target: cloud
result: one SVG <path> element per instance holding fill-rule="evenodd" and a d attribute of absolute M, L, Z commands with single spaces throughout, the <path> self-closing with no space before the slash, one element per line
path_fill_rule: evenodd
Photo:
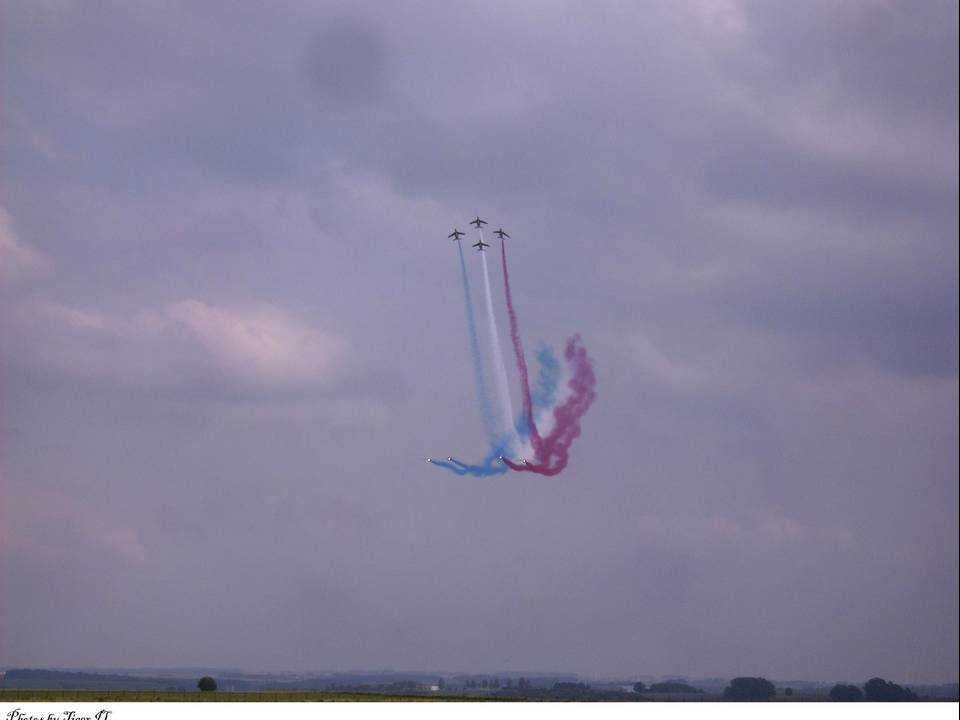
<path fill-rule="evenodd" d="M 654 538 L 667 538 L 690 543 L 809 543 L 847 547 L 855 543 L 854 533 L 845 527 L 817 522 L 804 522 L 783 513 L 772 510 L 758 509 L 749 513 L 741 513 L 741 518 L 717 514 L 697 516 L 687 514 L 665 515 L 642 513 L 636 519 L 636 525 L 639 532 Z"/>
<path fill-rule="evenodd" d="M 278 308 L 267 305 L 242 309 L 214 307 L 197 300 L 187 300 L 168 305 L 162 315 L 167 323 L 178 323 L 187 329 L 196 341 L 222 369 L 239 378 L 255 382 L 298 385 L 329 382 L 343 358 L 348 345 L 341 338 L 315 331 Z"/>
<path fill-rule="evenodd" d="M 386 66 L 383 43 L 374 25 L 352 18 L 343 17 L 323 28 L 313 43 L 306 62 L 307 81 L 316 89 L 324 103 L 337 103 L 367 105 L 379 96 L 382 91 Z"/>
<path fill-rule="evenodd" d="M 656 381 L 680 389 L 691 389 L 702 388 L 710 382 L 710 375 L 705 369 L 666 354 L 650 335 L 639 330 L 634 330 L 625 337 L 626 348 L 639 370 Z"/>
<path fill-rule="evenodd" d="M 37 300 L 14 307 L 5 318 L 10 331 L 27 354 L 21 360 L 70 376 L 118 382 L 126 386 L 167 387 L 200 383 L 229 386 L 233 391 L 250 392 L 330 386 L 336 379 L 349 353 L 349 343 L 339 336 L 318 331 L 277 306 L 266 304 L 238 307 L 213 305 L 196 299 L 186 299 L 130 316 L 73 307 L 45 300 Z"/>
<path fill-rule="evenodd" d="M 0 206 L 0 282 L 9 283 L 45 274 L 51 270 L 51 264 L 48 258 L 21 242 L 14 232 L 11 219 L 6 209 Z"/>
<path fill-rule="evenodd" d="M 73 561 L 78 554 L 104 555 L 130 565 L 142 565 L 147 559 L 147 551 L 139 532 L 131 523 L 105 512 L 104 508 L 76 494 L 12 481 L 0 472 L 0 487 L 4 489 L 3 498 L 7 506 L 16 508 L 16 513 L 4 514 L 5 521 L 0 527 L 0 557 L 13 558 L 29 557 L 36 562 L 52 563 Z"/>
<path fill-rule="evenodd" d="M 15 628 L 8 655 L 52 665 L 97 648 L 108 662 L 181 664 L 217 651 L 226 664 L 283 667 L 402 665 L 503 668 L 503 661 L 617 674 L 644 666 L 723 675 L 761 659 L 772 676 L 876 672 L 902 678 L 956 676 L 957 605 L 957 490 L 957 4 L 739 2 L 367 4 L 294 0 L 268 6 L 211 2 L 186 6 L 113 2 L 100 10 L 7 3 L 0 31 L 0 183 L 6 215 L 0 273 L 16 270 L 1 292 L 4 467 L 11 482 L 51 487 L 29 512 L 77 497 L 137 528 L 151 564 L 149 579 L 131 572 L 117 552 L 102 552 L 109 597 L 87 595 L 80 611 L 31 600 L 64 574 L 25 558 L 9 575 L 21 603 L 0 609 L 0 626 Z M 508 229 L 521 325 L 531 348 L 580 329 L 595 359 L 601 395 L 570 471 L 548 486 L 503 478 L 482 489 L 431 475 L 423 454 L 476 452 L 477 431 L 454 252 L 445 234 L 478 212 Z M 173 527 L 150 532 L 150 513 L 161 504 L 199 529 L 191 540 Z M 257 625 L 266 611 L 278 622 L 226 651 L 220 640 Z M 110 643 L 84 636 L 106 622 L 118 630 Z M 244 612 L 219 602 L 225 588 L 243 599 Z M 269 582 L 243 589 L 253 564 Z"/>

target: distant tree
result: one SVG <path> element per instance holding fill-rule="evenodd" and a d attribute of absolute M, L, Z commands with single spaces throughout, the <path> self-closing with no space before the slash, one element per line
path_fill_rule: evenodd
<path fill-rule="evenodd" d="M 523 689 L 528 689 L 532 687 L 531 682 L 527 679 L 522 677 L 518 679 L 518 688 Z"/>
<path fill-rule="evenodd" d="M 217 690 L 217 684 L 214 678 L 208 676 L 204 676 L 198 681 L 197 686 L 200 691 L 205 692 L 211 692 Z"/>
<path fill-rule="evenodd" d="M 441 690 L 445 689 L 446 685 L 444 678 L 439 678 L 437 681 L 437 685 L 440 690 Z"/>
<path fill-rule="evenodd" d="M 513 680 L 509 678 L 508 677 L 505 681 L 505 687 L 508 688 L 512 688 L 513 686 Z"/>
<path fill-rule="evenodd" d="M 784 691 L 784 695 L 788 697 L 792 696 L 793 694 L 793 689 L 789 687 L 786 687 Z"/>
<path fill-rule="evenodd" d="M 495 689 L 499 689 L 501 682 L 499 678 L 494 678 L 491 682 L 491 687 Z"/>
<path fill-rule="evenodd" d="M 677 694 L 691 694 L 702 693 L 703 691 L 686 683 L 677 681 L 667 681 L 669 682 L 653 683 L 648 690 L 652 693 Z"/>
<path fill-rule="evenodd" d="M 767 700 L 773 698 L 776 693 L 775 687 L 770 681 L 760 677 L 738 677 L 733 679 L 723 692 L 724 699 L 731 700 Z"/>
<path fill-rule="evenodd" d="M 642 682 L 637 682 L 633 684 L 633 689 L 635 693 L 643 693 L 646 689 L 646 685 Z"/>
<path fill-rule="evenodd" d="M 839 702 L 851 702 L 863 700 L 863 692 L 856 685 L 838 683 L 833 686 L 829 692 L 829 697 L 832 701 Z"/>
<path fill-rule="evenodd" d="M 484 688 L 488 688 L 489 684 L 488 680 L 485 677 L 481 682 L 481 687 Z"/>
<path fill-rule="evenodd" d="M 591 686 L 585 683 L 567 682 L 558 682 L 553 685 L 550 695 L 566 698 L 589 698 L 594 695 Z"/>
<path fill-rule="evenodd" d="M 876 677 L 869 680 L 864 686 L 864 694 L 867 701 L 874 702 L 899 702 L 916 700 L 917 696 L 908 688 L 903 687 L 890 681 L 886 681 L 881 678 Z"/>

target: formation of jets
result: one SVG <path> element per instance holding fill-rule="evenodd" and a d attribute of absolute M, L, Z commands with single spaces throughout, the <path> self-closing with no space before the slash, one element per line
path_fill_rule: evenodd
<path fill-rule="evenodd" d="M 524 465 L 530 465 L 529 461 L 525 459 L 520 459 L 520 463 Z M 434 458 L 430 457 L 425 458 L 427 463 L 434 463 Z M 453 457 L 448 456 L 446 459 L 449 462 L 456 462 Z M 498 456 L 498 460 L 502 463 L 505 459 L 504 456 Z"/>
<path fill-rule="evenodd" d="M 487 221 L 481 219 L 479 215 L 473 220 L 468 223 L 474 225 L 480 232 L 480 237 L 477 242 L 472 244 L 472 247 L 477 248 L 478 251 L 483 251 L 491 245 L 483 241 L 482 226 L 488 224 Z M 455 241 L 459 241 L 461 237 L 466 234 L 455 227 L 453 231 L 447 237 Z M 511 236 L 501 228 L 492 232 L 502 240 Z"/>
<path fill-rule="evenodd" d="M 479 215 L 473 220 L 468 223 L 474 225 L 480 232 L 480 239 L 475 243 L 471 245 L 479 251 L 483 251 L 491 245 L 483 241 L 482 230 L 482 226 L 488 224 L 487 221 L 481 219 Z M 461 237 L 467 235 L 455 227 L 453 231 L 447 237 L 455 241 L 459 241 Z M 502 240 L 511 236 L 501 228 L 492 232 Z M 530 465 L 526 459 L 520 459 L 520 463 L 524 465 Z M 433 463 L 434 459 L 430 457 L 425 458 L 427 463 Z M 451 457 L 446 457 L 447 462 L 457 462 Z M 498 456 L 498 460 L 502 463 L 506 459 L 502 456 Z"/>

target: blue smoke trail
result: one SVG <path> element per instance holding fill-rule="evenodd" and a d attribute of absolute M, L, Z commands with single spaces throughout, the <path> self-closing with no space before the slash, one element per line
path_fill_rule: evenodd
<path fill-rule="evenodd" d="M 486 477 L 505 473 L 509 468 L 500 460 L 500 456 L 504 454 L 504 449 L 495 446 L 481 464 L 477 465 L 468 464 L 454 458 L 446 460 L 431 460 L 431 464 L 450 470 L 459 476 L 468 475 L 476 477 Z"/>
<path fill-rule="evenodd" d="M 472 302 L 469 282 L 461 243 L 458 238 L 457 243 L 464 296 L 469 335 L 470 347 L 473 363 L 477 396 L 480 404 L 483 425 L 491 445 L 495 444 L 495 426 L 488 392 L 486 387 Z"/>
<path fill-rule="evenodd" d="M 458 238 L 457 243 L 469 335 L 470 347 L 473 363 L 477 396 L 480 404 L 482 420 L 491 448 L 489 455 L 479 464 L 468 464 L 453 458 L 445 460 L 430 459 L 433 465 L 449 470 L 460 476 L 469 475 L 476 477 L 486 477 L 505 473 L 509 468 L 499 460 L 500 456 L 505 454 L 504 447 L 506 443 L 496 437 L 495 423 L 484 375 L 469 282 L 461 243 Z"/>
<path fill-rule="evenodd" d="M 536 383 L 531 393 L 533 407 L 536 412 L 551 408 L 556 401 L 560 377 L 561 366 L 554 353 L 549 347 L 544 346 L 537 352 L 537 360 L 539 367 Z M 445 460 L 430 459 L 433 465 L 449 470 L 459 476 L 485 477 L 502 474 L 508 470 L 508 466 L 499 460 L 501 456 L 507 456 L 506 448 L 509 443 L 504 439 L 492 444 L 491 453 L 479 464 L 469 464 L 452 457 Z M 522 440 L 529 436 L 525 417 L 521 414 L 516 423 L 516 429 Z"/>
<path fill-rule="evenodd" d="M 560 374 L 560 364 L 552 350 L 545 346 L 538 351 L 537 359 L 540 366 L 535 387 L 532 393 L 532 402 L 534 409 L 540 410 L 552 407 L 556 401 L 557 392 Z"/>
<path fill-rule="evenodd" d="M 555 404 L 560 377 L 560 364 L 553 351 L 549 347 L 543 346 L 537 353 L 539 368 L 535 386 L 531 394 L 532 407 L 534 411 L 540 411 L 551 408 Z M 530 429 L 527 422 L 527 418 L 521 414 L 517 422 L 516 428 L 520 437 L 525 440 L 530 434 Z"/>

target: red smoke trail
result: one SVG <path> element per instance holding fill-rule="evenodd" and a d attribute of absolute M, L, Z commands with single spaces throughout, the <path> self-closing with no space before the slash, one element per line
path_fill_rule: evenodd
<path fill-rule="evenodd" d="M 554 409 L 555 426 L 546 437 L 540 438 L 539 447 L 535 447 L 535 458 L 533 462 L 520 463 L 504 458 L 504 463 L 512 469 L 519 471 L 529 471 L 549 476 L 556 475 L 567 466 L 569 446 L 581 433 L 580 420 L 596 398 L 595 385 L 595 377 L 591 361 L 579 335 L 574 335 L 568 340 L 564 355 L 572 371 L 572 376 L 568 383 L 571 393 L 568 399 Z M 531 429 L 531 438 L 535 431 Z"/>
<path fill-rule="evenodd" d="M 571 393 L 567 400 L 553 410 L 555 423 L 550 433 L 542 438 L 534 422 L 528 372 L 519 331 L 518 323 L 512 299 L 505 247 L 505 242 L 501 239 L 502 266 L 507 308 L 510 321 L 512 342 L 521 382 L 524 418 L 534 454 L 534 460 L 518 463 L 503 457 L 503 462 L 513 470 L 528 471 L 550 476 L 558 474 L 567 466 L 569 447 L 581 432 L 580 420 L 596 398 L 595 377 L 590 359 L 579 335 L 572 336 L 567 342 L 565 354 L 572 376 L 568 383 Z"/>
<path fill-rule="evenodd" d="M 518 323 L 512 299 L 505 246 L 505 242 L 501 237 L 501 248 L 502 264 L 506 301 L 510 324 L 512 342 L 521 382 L 523 415 L 533 448 L 537 450 L 540 444 L 541 439 L 534 423 L 528 372 L 519 331 Z"/>

